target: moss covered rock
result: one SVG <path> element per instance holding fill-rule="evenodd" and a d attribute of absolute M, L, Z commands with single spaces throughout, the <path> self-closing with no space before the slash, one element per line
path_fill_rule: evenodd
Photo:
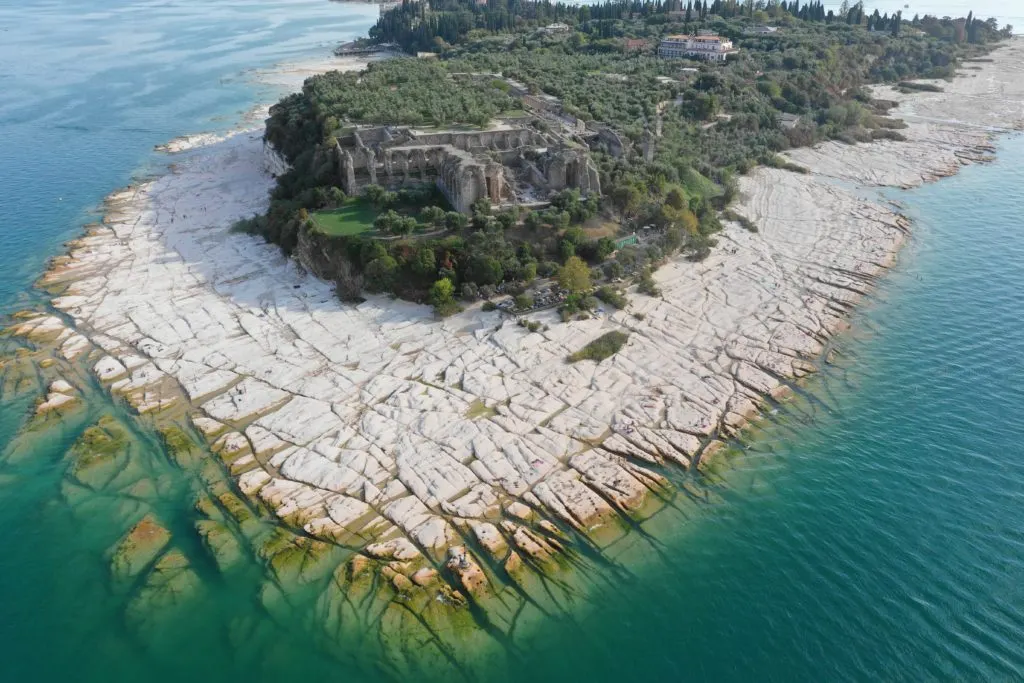
<path fill-rule="evenodd" d="M 241 544 L 232 532 L 224 525 L 214 520 L 209 519 L 196 522 L 196 528 L 206 547 L 214 558 L 221 571 L 227 571 L 236 566 L 243 557 Z"/>
<path fill-rule="evenodd" d="M 146 578 L 145 582 L 131 601 L 128 606 L 126 615 L 130 622 L 138 626 L 151 625 L 155 627 L 159 624 L 154 620 L 195 597 L 201 585 L 198 576 L 191 567 L 187 558 L 180 550 L 172 549 L 159 558 Z"/>
<path fill-rule="evenodd" d="M 153 515 L 147 515 L 132 528 L 118 543 L 112 550 L 111 569 L 114 576 L 120 579 L 135 577 L 151 564 L 170 541 L 171 533 L 157 522 Z"/>
<path fill-rule="evenodd" d="M 73 446 L 69 454 L 72 460 L 69 476 L 82 485 L 97 490 L 105 489 L 122 470 L 127 458 L 130 442 L 126 429 L 114 418 L 106 414 L 98 420 L 96 424 L 86 429 Z"/>

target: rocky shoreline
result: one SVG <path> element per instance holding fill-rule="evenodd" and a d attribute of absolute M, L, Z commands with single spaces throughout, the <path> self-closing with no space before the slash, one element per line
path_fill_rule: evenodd
<path fill-rule="evenodd" d="M 346 630 L 361 622 L 389 629 L 386 604 L 398 599 L 419 613 L 416 625 L 477 619 L 462 607 L 487 614 L 488 626 L 508 633 L 517 621 L 508 596 L 531 599 L 539 579 L 572 561 L 577 544 L 601 548 L 629 533 L 675 494 L 670 472 L 712 469 L 730 437 L 814 369 L 830 337 L 840 332 L 851 309 L 895 259 L 911 228 L 905 216 L 864 188 L 915 187 L 992 157 L 994 135 L 1024 128 L 1024 41 L 1017 38 L 940 91 L 906 95 L 883 87 L 875 94 L 901 103 L 892 115 L 907 120 L 906 142 L 830 143 L 787 153 L 810 174 L 762 168 L 742 178 L 736 211 L 757 225 L 756 233 L 729 222 L 711 256 L 698 264 L 677 259 L 658 271 L 659 299 L 633 293 L 631 308 L 600 319 L 561 323 L 552 312 L 539 316 L 546 330 L 533 332 L 476 308 L 438 322 L 429 308 L 376 296 L 355 307 L 340 303 L 329 285 L 305 272 L 274 246 L 228 230 L 235 221 L 264 209 L 272 184 L 260 131 L 250 130 L 215 139 L 198 136 L 167 146 L 174 162 L 171 172 L 109 195 L 104 220 L 71 243 L 41 280 L 59 314 L 25 312 L 12 330 L 54 359 L 87 367 L 106 389 L 162 428 L 171 423 L 198 430 L 208 442 L 207 459 L 225 471 L 225 491 L 247 509 L 270 511 L 293 537 L 265 542 L 260 552 L 276 573 L 300 584 L 328 575 L 333 589 L 321 602 L 324 620 L 333 624 L 354 604 L 346 595 L 376 593 L 384 606 L 376 616 L 349 617 Z M 565 356 L 611 329 L 630 331 L 629 345 L 605 362 L 564 363 Z M 54 375 L 40 414 L 77 404 L 75 377 Z M 144 538 L 164 538 L 148 517 Z"/>

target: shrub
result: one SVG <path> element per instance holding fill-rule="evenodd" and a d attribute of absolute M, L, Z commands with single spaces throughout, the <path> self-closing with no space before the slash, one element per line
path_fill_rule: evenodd
<path fill-rule="evenodd" d="M 652 276 L 651 270 L 649 268 L 645 268 L 638 279 L 638 291 L 643 294 L 653 297 L 659 297 L 661 294 L 661 290 L 657 286 Z"/>
<path fill-rule="evenodd" d="M 943 88 L 932 84 L 912 82 L 910 81 L 902 81 L 898 83 L 898 88 L 904 91 L 936 92 L 943 92 Z"/>
<path fill-rule="evenodd" d="M 877 140 L 884 139 L 901 142 L 907 139 L 904 135 L 895 130 L 889 129 L 877 129 L 872 131 L 871 136 L 873 140 Z"/>
<path fill-rule="evenodd" d="M 774 168 L 780 169 L 802 174 L 809 174 L 809 169 L 793 162 L 786 158 L 780 155 L 774 155 L 768 160 L 768 165 Z"/>
<path fill-rule="evenodd" d="M 743 228 L 750 232 L 754 233 L 758 232 L 758 227 L 752 220 L 730 209 L 726 209 L 722 214 L 725 219 L 739 223 Z"/>
<path fill-rule="evenodd" d="M 369 262 L 364 271 L 366 287 L 372 291 L 381 292 L 390 291 L 394 283 L 395 275 L 398 269 L 398 265 L 395 259 L 390 256 L 386 255 Z"/>
<path fill-rule="evenodd" d="M 601 286 L 596 293 L 596 297 L 602 301 L 619 309 L 625 309 L 628 305 L 628 300 L 621 292 L 609 286 Z"/>

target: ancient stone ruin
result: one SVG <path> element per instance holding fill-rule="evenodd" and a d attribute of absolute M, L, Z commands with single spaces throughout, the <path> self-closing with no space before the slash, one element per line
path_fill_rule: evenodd
<path fill-rule="evenodd" d="M 496 207 L 508 205 L 530 206 L 541 205 L 552 193 L 568 188 L 577 188 L 584 196 L 600 194 L 599 174 L 585 147 L 527 127 L 509 127 L 490 131 L 418 130 L 409 127 L 378 126 L 357 128 L 337 137 L 336 152 L 340 185 L 347 194 L 355 195 L 368 184 L 378 184 L 390 188 L 433 182 L 444 194 L 455 210 L 466 213 L 477 199 L 486 198 Z"/>

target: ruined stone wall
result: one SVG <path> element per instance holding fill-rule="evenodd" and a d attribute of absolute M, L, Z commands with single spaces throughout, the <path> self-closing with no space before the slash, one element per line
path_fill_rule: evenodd
<path fill-rule="evenodd" d="M 509 168 L 524 168 L 531 183 L 544 191 L 558 191 L 568 187 L 577 188 L 584 194 L 600 194 L 600 187 L 597 172 L 585 149 L 573 147 L 549 148 L 556 143 L 536 131 L 524 128 L 498 131 L 449 132 L 414 135 L 408 129 L 356 131 L 353 135 L 354 147 L 337 143 L 334 152 L 337 163 L 337 182 L 348 195 L 357 195 L 368 183 L 393 188 L 434 182 L 456 211 L 468 213 L 473 202 L 485 197 L 497 205 L 513 198 L 507 176 Z M 363 143 L 369 139 L 385 141 L 367 145 Z M 536 161 L 527 164 L 525 154 Z"/>
<path fill-rule="evenodd" d="M 335 149 L 339 162 L 339 183 L 346 193 L 353 195 L 358 194 L 359 189 L 369 184 L 377 184 L 387 187 L 397 187 L 406 185 L 433 182 L 443 157 L 447 149 L 443 147 L 417 147 L 345 149 L 339 146 Z"/>

